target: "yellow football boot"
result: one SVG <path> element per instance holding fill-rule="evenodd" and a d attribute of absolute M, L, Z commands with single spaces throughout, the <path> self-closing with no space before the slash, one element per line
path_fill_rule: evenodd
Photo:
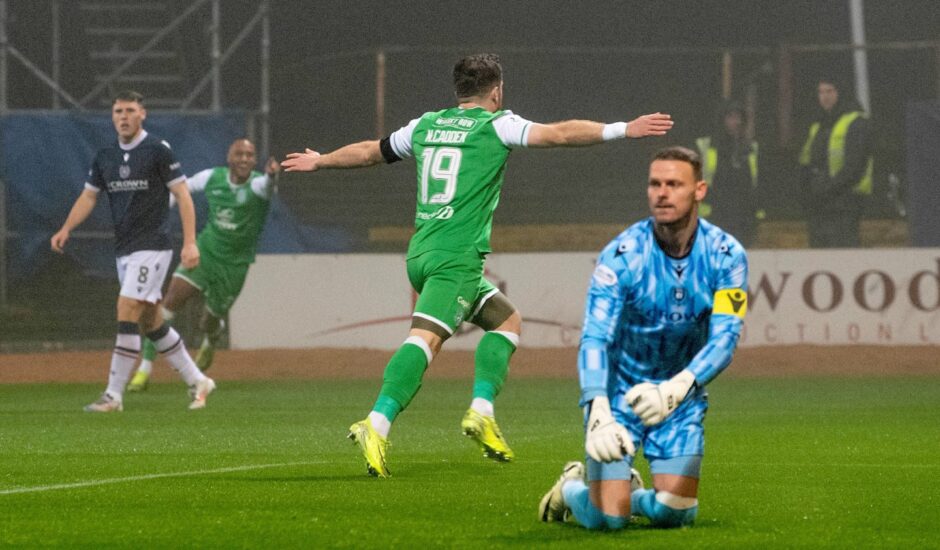
<path fill-rule="evenodd" d="M 150 374 L 142 370 L 138 370 L 127 387 L 127 392 L 138 392 L 146 390 L 149 383 Z"/>
<path fill-rule="evenodd" d="M 481 448 L 484 457 L 503 462 L 511 462 L 514 458 L 514 452 L 510 449 L 493 417 L 489 416 L 484 416 L 471 408 L 466 413 L 461 422 L 462 432 L 476 441 Z"/>
<path fill-rule="evenodd" d="M 195 358 L 195 362 L 200 371 L 205 372 L 212 366 L 214 355 L 215 347 L 208 339 L 204 339 L 199 349 Z"/>
<path fill-rule="evenodd" d="M 386 478 L 391 476 L 386 463 L 386 454 L 389 444 L 388 440 L 376 432 L 369 420 L 365 419 L 350 426 L 347 437 L 355 442 L 359 447 L 366 462 L 368 474 L 374 477 Z"/>

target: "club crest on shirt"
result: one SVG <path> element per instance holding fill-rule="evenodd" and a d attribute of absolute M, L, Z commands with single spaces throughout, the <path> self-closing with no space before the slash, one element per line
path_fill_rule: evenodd
<path fill-rule="evenodd" d="M 131 170 L 129 166 L 125 164 L 124 164 L 119 167 L 119 175 L 121 179 L 126 179 L 130 176 Z"/>
<path fill-rule="evenodd" d="M 674 301 L 678 303 L 682 303 L 685 299 L 687 295 L 686 289 L 683 287 L 672 287 L 672 297 Z"/>

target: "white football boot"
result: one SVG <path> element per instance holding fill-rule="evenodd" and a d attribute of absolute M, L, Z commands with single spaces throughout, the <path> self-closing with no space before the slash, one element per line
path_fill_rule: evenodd
<path fill-rule="evenodd" d="M 569 509 L 564 500 L 562 489 L 565 482 L 569 480 L 579 479 L 583 479 L 585 468 L 583 463 L 574 461 L 565 464 L 562 474 L 553 486 L 543 497 L 540 502 L 538 510 L 539 520 L 543 522 L 548 522 L 565 521 L 567 517 Z"/>
<path fill-rule="evenodd" d="M 105 391 L 98 400 L 84 407 L 84 411 L 89 412 L 97 412 L 101 413 L 114 412 L 119 412 L 123 411 L 122 401 L 114 399 Z"/>
<path fill-rule="evenodd" d="M 198 382 L 190 388 L 190 393 L 192 400 L 189 406 L 189 410 L 196 410 L 204 408 L 206 405 L 206 400 L 209 394 L 215 390 L 216 386 L 212 378 L 204 377 L 204 379 Z"/>

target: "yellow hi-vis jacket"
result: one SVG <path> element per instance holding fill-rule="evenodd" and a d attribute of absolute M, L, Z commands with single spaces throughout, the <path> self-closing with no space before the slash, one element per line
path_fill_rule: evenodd
<path fill-rule="evenodd" d="M 702 168 L 703 178 L 710 188 L 712 186 L 718 163 L 718 151 L 712 142 L 711 136 L 697 138 L 696 142 L 702 161 Z M 750 141 L 748 149 L 748 162 L 751 179 L 751 186 L 757 187 L 758 165 L 758 144 L 754 141 Z M 708 217 L 711 214 L 712 208 L 707 202 L 702 202 L 699 207 L 699 214 L 704 217 Z M 763 210 L 759 210 L 756 215 L 759 220 L 764 217 Z"/>
<path fill-rule="evenodd" d="M 867 118 L 863 112 L 857 111 L 852 111 L 844 114 L 838 119 L 833 127 L 829 138 L 828 149 L 828 162 L 829 176 L 834 177 L 841 171 L 844 166 L 846 136 L 851 125 L 858 117 Z M 800 166 L 808 166 L 811 161 L 811 152 L 813 143 L 820 128 L 820 123 L 816 122 L 810 127 L 807 139 L 803 146 L 799 159 Z M 856 194 L 865 195 L 870 195 L 872 190 L 873 158 L 868 157 L 866 170 L 862 178 L 853 189 Z"/>

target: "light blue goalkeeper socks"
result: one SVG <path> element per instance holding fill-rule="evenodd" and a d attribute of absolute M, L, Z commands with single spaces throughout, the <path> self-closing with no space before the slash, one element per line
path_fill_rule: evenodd
<path fill-rule="evenodd" d="M 607 529 L 615 530 L 621 529 L 627 525 L 629 518 L 609 515 L 605 514 L 590 501 L 588 488 L 581 480 L 573 480 L 565 483 L 562 489 L 564 499 L 578 523 L 590 530 Z"/>
<path fill-rule="evenodd" d="M 616 530 L 624 528 L 629 522 L 629 518 L 604 514 L 590 500 L 588 488 L 583 481 L 573 480 L 565 483 L 562 490 L 565 502 L 578 522 L 586 528 L 591 530 L 606 529 Z M 697 505 L 682 509 L 673 508 L 657 500 L 655 491 L 650 489 L 632 491 L 631 498 L 631 509 L 633 514 L 649 518 L 653 526 L 666 528 L 687 526 L 693 523 L 697 514 Z"/>
<path fill-rule="evenodd" d="M 649 518 L 652 524 L 657 527 L 678 527 L 690 525 L 694 522 L 697 514 L 697 505 L 683 509 L 678 509 L 670 507 L 656 499 L 656 492 L 651 489 L 642 489 L 631 492 L 631 508 L 632 514 Z"/>

